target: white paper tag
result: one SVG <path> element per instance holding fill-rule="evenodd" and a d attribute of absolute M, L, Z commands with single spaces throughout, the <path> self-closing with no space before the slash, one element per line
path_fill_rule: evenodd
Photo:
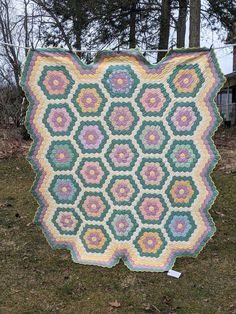
<path fill-rule="evenodd" d="M 167 275 L 170 276 L 174 277 L 175 278 L 180 278 L 181 274 L 181 272 L 176 271 L 171 269 L 171 270 L 168 271 Z"/>

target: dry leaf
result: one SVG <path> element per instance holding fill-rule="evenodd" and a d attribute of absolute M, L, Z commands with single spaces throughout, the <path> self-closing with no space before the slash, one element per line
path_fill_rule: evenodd
<path fill-rule="evenodd" d="M 116 300 L 112 302 L 109 302 L 109 304 L 111 307 L 118 308 L 121 306 L 120 302 L 119 302 Z"/>

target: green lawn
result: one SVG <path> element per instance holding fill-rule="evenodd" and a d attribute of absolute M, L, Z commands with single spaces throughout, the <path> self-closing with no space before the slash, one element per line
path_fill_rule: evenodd
<path fill-rule="evenodd" d="M 179 280 L 169 277 L 165 273 L 131 272 L 122 263 L 111 269 L 92 266 L 86 266 L 73 263 L 68 252 L 64 250 L 54 250 L 50 248 L 39 228 L 32 223 L 37 205 L 31 194 L 30 189 L 34 176 L 33 172 L 25 158 L 13 158 L 0 161 L 0 313 L 80 313 L 183 313 L 210 313 L 236 313 L 236 173 L 226 174 L 217 170 L 212 174 L 220 194 L 211 212 L 217 227 L 217 232 L 197 258 L 179 258 L 176 263 L 174 269 L 182 272 L 183 276 Z M 117 300 L 116 307 L 108 304 Z"/>

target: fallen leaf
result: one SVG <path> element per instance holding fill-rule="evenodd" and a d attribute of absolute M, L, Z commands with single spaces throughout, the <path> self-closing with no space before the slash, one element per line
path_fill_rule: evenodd
<path fill-rule="evenodd" d="M 109 304 L 111 307 L 118 308 L 121 306 L 120 302 L 119 302 L 116 300 L 112 302 L 109 302 Z"/>
<path fill-rule="evenodd" d="M 214 214 L 215 213 L 220 216 L 223 217 L 226 215 L 218 211 L 214 210 Z"/>

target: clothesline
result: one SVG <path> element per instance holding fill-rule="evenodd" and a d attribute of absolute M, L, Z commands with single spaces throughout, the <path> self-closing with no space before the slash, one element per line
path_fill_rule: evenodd
<path fill-rule="evenodd" d="M 5 42 L 0 41 L 0 45 L 12 47 L 23 49 L 30 49 L 33 47 L 27 47 L 13 44 Z M 145 52 L 166 52 L 170 50 L 168 49 L 148 49 L 144 50 L 141 51 Z M 210 47 L 216 50 L 217 49 L 222 49 L 236 46 L 236 42 L 235 44 L 229 44 L 222 46 L 216 47 L 212 46 Z M 94 50 L 90 50 L 86 49 L 76 50 L 73 49 L 74 52 L 96 52 L 100 49 Z M 121 48 L 120 50 L 122 50 Z"/>

